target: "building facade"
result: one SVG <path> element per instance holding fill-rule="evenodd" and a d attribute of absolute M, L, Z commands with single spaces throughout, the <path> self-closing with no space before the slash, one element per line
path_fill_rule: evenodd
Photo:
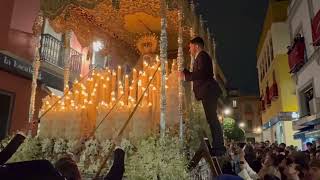
<path fill-rule="evenodd" d="M 26 1 L 20 0 L 5 0 L 0 2 L 0 19 L 1 23 L 0 34 L 0 99 L 1 103 L 0 114 L 0 140 L 7 135 L 19 130 L 25 130 L 32 121 L 29 121 L 29 113 L 33 71 L 33 64 L 35 57 L 37 41 L 40 39 L 40 46 L 39 51 L 41 64 L 39 72 L 37 89 L 35 94 L 35 111 L 33 121 L 39 121 L 38 116 L 38 112 L 42 105 L 42 99 L 49 94 L 54 93 L 63 94 L 64 87 L 76 79 L 79 79 L 80 74 L 84 75 L 88 73 L 91 59 L 87 57 L 90 48 L 81 46 L 75 34 L 71 31 L 68 33 L 58 33 L 54 31 L 49 22 L 48 19 L 44 19 L 41 28 L 40 34 L 36 34 L 34 30 L 36 24 L 36 20 L 39 19 L 40 5 L 40 0 L 34 0 Z M 69 77 L 66 83 L 64 80 L 66 75 L 65 63 L 70 65 L 68 69 Z M 37 133 L 35 128 L 33 133 Z"/>
<path fill-rule="evenodd" d="M 290 29 L 290 41 L 288 55 L 289 55 L 289 59 L 288 63 L 290 67 L 290 71 L 296 85 L 296 93 L 298 97 L 299 109 L 299 117 L 294 123 L 294 129 L 300 131 L 295 134 L 295 138 L 301 140 L 302 147 L 307 142 L 314 141 L 318 141 L 320 137 L 319 125 L 320 115 L 320 27 L 320 1 L 316 0 L 306 0 L 302 1 L 296 0 L 292 0 L 289 5 L 288 12 L 288 22 Z"/>
<path fill-rule="evenodd" d="M 230 112 L 230 116 L 234 119 L 240 128 L 244 130 L 245 134 L 246 140 L 252 142 L 261 142 L 262 138 L 261 133 L 262 135 L 262 125 L 259 102 L 259 98 L 258 96 L 250 95 L 241 95 L 239 91 L 235 89 L 229 91 L 229 107 L 231 107 L 232 111 Z"/>
<path fill-rule="evenodd" d="M 294 140 L 293 137 L 294 132 L 292 128 L 292 121 L 298 112 L 297 98 L 295 94 L 295 85 L 293 80 L 291 79 L 289 71 L 288 58 L 286 46 L 289 41 L 290 43 L 289 31 L 289 27 L 286 21 L 287 17 L 287 13 L 288 1 L 270 1 L 266 15 L 262 32 L 257 50 L 257 64 L 258 74 L 261 105 L 262 128 L 263 130 L 262 135 L 262 139 L 272 141 L 270 142 L 284 143 L 292 145 L 299 145 L 298 141 Z"/>

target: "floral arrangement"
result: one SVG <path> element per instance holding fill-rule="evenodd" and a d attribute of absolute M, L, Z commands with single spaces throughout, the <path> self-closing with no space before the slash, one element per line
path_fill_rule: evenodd
<path fill-rule="evenodd" d="M 139 140 L 135 148 L 129 140 L 123 139 L 120 146 L 125 150 L 126 154 L 125 163 L 126 167 L 125 176 L 129 179 L 156 179 L 159 177 L 164 180 L 179 179 L 187 179 L 188 175 L 186 168 L 186 159 L 183 152 L 178 138 L 176 137 L 165 136 L 164 138 L 152 137 Z M 78 140 L 68 140 L 60 138 L 56 139 L 33 137 L 27 137 L 23 143 L 9 161 L 10 162 L 16 162 L 42 159 L 46 159 L 54 163 L 63 155 L 66 154 L 71 153 L 73 148 L 75 148 L 79 142 Z M 105 157 L 111 149 L 112 144 L 110 140 L 107 140 L 100 142 L 96 139 L 92 138 L 84 142 L 84 148 L 80 154 L 80 158 L 76 161 L 80 171 L 85 176 L 89 177 L 96 173 Z M 0 149 L 6 146 L 12 137 L 8 137 L 0 142 Z M 110 158 L 107 166 L 103 171 L 104 175 L 112 165 L 112 158 Z"/>
<path fill-rule="evenodd" d="M 125 173 L 128 179 L 141 179 L 156 180 L 160 178 L 164 180 L 179 179 L 187 179 L 188 175 L 186 168 L 186 160 L 184 154 L 180 145 L 179 139 L 175 137 L 165 136 L 164 138 L 150 137 L 146 139 L 143 139 L 138 143 L 138 147 L 136 152 L 128 157 L 126 164 L 126 169 Z"/>

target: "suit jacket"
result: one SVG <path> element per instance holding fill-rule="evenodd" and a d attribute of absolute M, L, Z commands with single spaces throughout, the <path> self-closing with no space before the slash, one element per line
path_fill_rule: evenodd
<path fill-rule="evenodd" d="M 123 176 L 125 170 L 124 165 L 125 152 L 121 149 L 117 148 L 114 152 L 114 159 L 113 164 L 109 172 L 104 179 L 105 180 L 122 180 Z"/>
<path fill-rule="evenodd" d="M 209 55 L 205 51 L 201 51 L 196 58 L 193 65 L 193 72 L 188 71 L 190 70 L 184 69 L 185 79 L 187 81 L 193 81 L 193 89 L 195 96 L 197 100 L 201 100 L 205 98 L 206 96 L 210 95 L 214 95 L 215 97 L 219 97 L 221 93 L 221 90 L 218 84 L 214 78 L 212 60 Z"/>

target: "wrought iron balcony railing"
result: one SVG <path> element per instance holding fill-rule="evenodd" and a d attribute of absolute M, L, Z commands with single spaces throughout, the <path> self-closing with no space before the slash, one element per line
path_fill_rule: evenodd
<path fill-rule="evenodd" d="M 63 69 L 65 64 L 64 61 L 64 53 L 63 42 L 57 39 L 51 35 L 49 34 L 42 34 L 41 41 L 40 55 L 41 59 L 42 60 L 50 64 Z M 70 49 L 70 59 L 69 57 L 70 63 L 70 70 L 71 74 L 75 75 L 79 75 L 81 73 L 82 61 L 82 54 L 71 48 Z"/>
<path fill-rule="evenodd" d="M 57 66 L 61 68 L 64 68 L 64 63 L 62 49 L 63 51 L 63 43 L 59 40 L 49 34 L 43 34 L 41 38 L 41 43 L 40 54 L 41 60 L 42 60 L 53 65 Z"/>
<path fill-rule="evenodd" d="M 71 73 L 78 74 L 82 73 L 81 72 L 82 62 L 82 54 L 71 48 L 70 51 L 70 69 Z"/>

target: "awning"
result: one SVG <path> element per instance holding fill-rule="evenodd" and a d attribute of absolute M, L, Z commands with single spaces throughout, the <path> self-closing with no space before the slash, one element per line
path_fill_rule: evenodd
<path fill-rule="evenodd" d="M 302 117 L 297 120 L 293 121 L 293 128 L 296 129 L 300 129 L 307 126 L 319 124 L 320 122 L 320 113 L 316 114 L 310 116 L 306 116 Z"/>
<path fill-rule="evenodd" d="M 306 132 L 305 135 L 306 138 L 316 138 L 320 137 L 320 130 L 313 130 L 315 131 Z"/>
<path fill-rule="evenodd" d="M 320 9 L 317 14 L 314 17 L 312 21 L 312 29 L 313 45 L 316 46 L 320 46 Z"/>
<path fill-rule="evenodd" d="M 294 139 L 298 140 L 299 139 L 304 139 L 305 137 L 305 132 L 298 132 L 293 135 Z"/>

